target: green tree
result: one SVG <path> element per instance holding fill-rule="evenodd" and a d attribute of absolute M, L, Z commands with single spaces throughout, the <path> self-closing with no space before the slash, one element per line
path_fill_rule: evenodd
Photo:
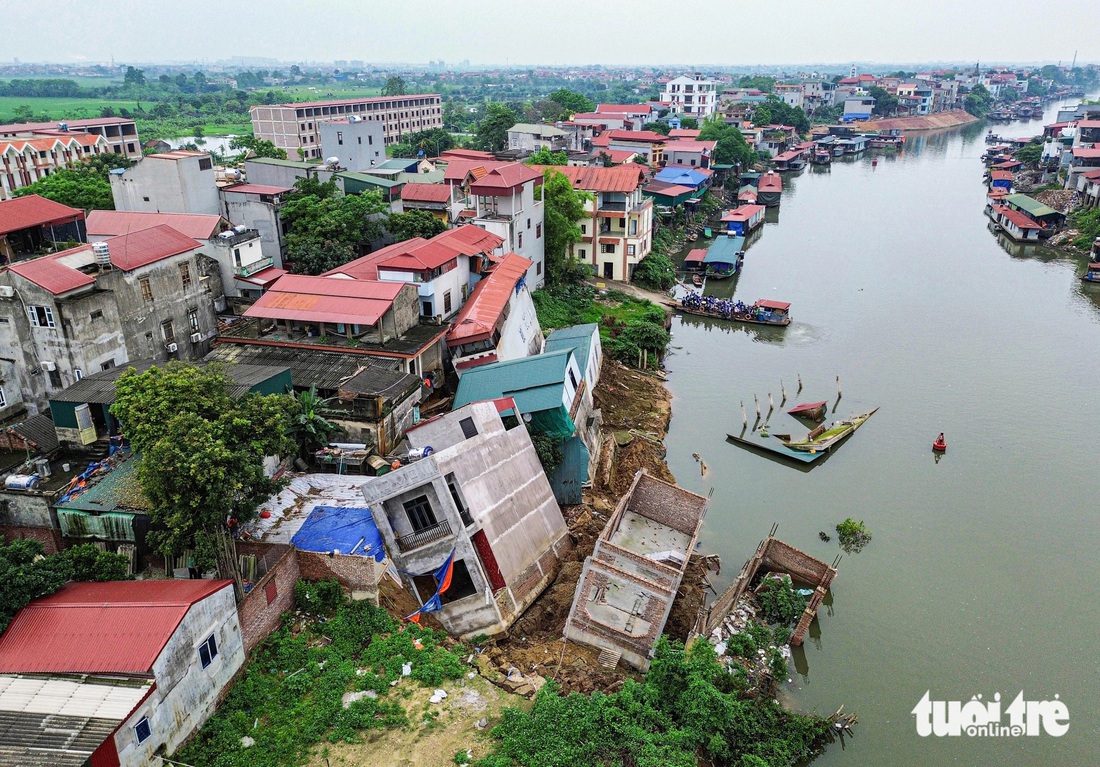
<path fill-rule="evenodd" d="M 75 166 L 56 170 L 48 176 L 30 185 L 15 191 L 14 196 L 20 196 L 35 194 L 71 207 L 83 210 L 114 210 L 114 202 L 109 181 L 92 166 L 81 163 Z"/>
<path fill-rule="evenodd" d="M 653 122 L 649 122 L 642 125 L 642 130 L 663 134 L 661 135 L 669 135 L 671 129 L 668 123 L 663 121 L 655 121 Z"/>
<path fill-rule="evenodd" d="M 595 103 L 585 95 L 565 88 L 560 88 L 549 95 L 548 100 L 560 105 L 562 114 L 556 119 L 563 119 L 576 113 L 594 111 L 596 107 Z"/>
<path fill-rule="evenodd" d="M 776 82 L 775 78 L 766 76 L 755 76 L 747 75 L 740 78 L 738 85 L 740 88 L 753 89 L 768 93 L 774 92 Z"/>
<path fill-rule="evenodd" d="M 568 166 L 568 154 L 564 151 L 553 152 L 546 147 L 542 147 L 533 153 L 525 162 L 529 165 L 564 166 Z"/>
<path fill-rule="evenodd" d="M 382 219 L 388 208 L 379 191 L 373 190 L 353 195 L 335 196 L 327 185 L 302 179 L 299 191 L 291 195 L 283 209 L 283 220 L 289 229 L 286 237 L 288 261 L 293 262 L 297 273 L 317 274 L 345 263 L 363 252 L 368 245 L 382 236 Z M 312 193 L 303 193 L 304 189 L 316 189 L 329 196 L 320 197 Z"/>
<path fill-rule="evenodd" d="M 1017 150 L 1014 155 L 1017 160 L 1027 165 L 1035 165 L 1041 160 L 1043 147 L 1041 142 L 1032 142 Z"/>
<path fill-rule="evenodd" d="M 690 130 L 694 130 L 698 129 L 699 125 L 698 119 L 693 117 L 680 117 L 680 124 L 682 129 Z"/>
<path fill-rule="evenodd" d="M 808 117 L 800 107 L 793 107 L 774 95 L 770 95 L 764 103 L 757 106 L 753 113 L 753 122 L 757 125 L 782 124 L 795 127 L 800 134 L 809 131 L 810 123 Z"/>
<path fill-rule="evenodd" d="M 551 168 L 544 170 L 543 192 L 544 196 L 544 252 L 548 284 L 559 284 L 566 281 L 572 272 L 569 253 L 570 246 L 581 240 L 580 220 L 586 216 L 585 202 L 593 198 L 589 193 L 575 189 L 567 176 Z"/>
<path fill-rule="evenodd" d="M 395 241 L 399 242 L 419 237 L 428 239 L 446 230 L 446 224 L 427 210 L 411 210 L 403 213 L 392 214 L 387 218 L 386 229 L 393 236 Z"/>
<path fill-rule="evenodd" d="M 396 96 L 405 95 L 407 86 L 406 82 L 403 78 L 396 76 L 390 76 L 387 80 L 381 91 L 381 96 Z"/>
<path fill-rule="evenodd" d="M 133 66 L 128 66 L 124 76 L 124 85 L 130 87 L 144 87 L 146 84 L 146 78 L 143 70 L 134 68 Z"/>
<path fill-rule="evenodd" d="M 243 152 L 251 152 L 254 157 L 263 158 L 288 159 L 286 150 L 275 146 L 273 142 L 253 136 L 237 136 L 230 141 L 229 148 Z"/>
<path fill-rule="evenodd" d="M 135 472 L 151 507 L 150 514 L 154 526 L 147 539 L 163 555 L 177 555 L 188 549 L 195 550 L 196 565 L 205 570 L 217 565 L 219 573 L 226 577 L 236 572 L 236 564 L 219 543 L 235 520 L 243 522 L 252 518 L 259 503 L 276 490 L 280 484 L 264 475 L 264 456 L 289 455 L 296 447 L 288 435 L 298 405 L 292 396 L 249 394 L 235 400 L 230 393 L 230 380 L 214 367 L 201 368 L 172 361 L 163 368 L 154 367 L 140 374 L 131 368 L 118 379 L 111 414 L 118 418 L 135 451 L 142 456 Z"/>
<path fill-rule="evenodd" d="M 297 443 L 300 456 L 305 457 L 311 452 L 330 443 L 333 437 L 346 431 L 343 427 L 336 423 L 331 419 L 342 416 L 343 412 L 331 406 L 335 398 L 323 398 L 317 394 L 316 386 L 312 384 L 309 389 L 292 395 L 297 401 L 297 413 L 291 418 L 290 436 Z"/>
<path fill-rule="evenodd" d="M 738 165 L 743 169 L 750 168 L 756 159 L 755 154 L 737 127 L 729 125 L 715 116 L 705 120 L 700 130 L 699 141 L 717 141 L 711 160 L 713 164 L 723 164 Z"/>
<path fill-rule="evenodd" d="M 875 99 L 875 105 L 873 109 L 874 114 L 882 116 L 888 116 L 894 114 L 898 104 L 898 98 L 883 88 L 878 86 L 873 86 L 868 89 L 868 94 Z"/>
<path fill-rule="evenodd" d="M 479 147 L 491 151 L 499 151 L 507 146 L 507 131 L 516 124 L 517 120 L 516 114 L 509 105 L 499 102 L 488 103 L 485 116 L 479 121 L 475 134 L 476 140 Z"/>
<path fill-rule="evenodd" d="M 990 92 L 985 87 L 980 84 L 976 84 L 965 97 L 964 102 L 964 108 L 968 113 L 977 117 L 981 117 L 988 113 L 992 107 L 992 98 Z"/>

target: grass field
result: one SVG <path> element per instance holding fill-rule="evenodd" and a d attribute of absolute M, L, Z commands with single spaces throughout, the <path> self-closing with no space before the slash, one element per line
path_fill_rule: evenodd
<path fill-rule="evenodd" d="M 350 83 L 335 83 L 326 85 L 314 86 L 301 85 L 271 88 L 280 98 L 284 98 L 288 101 L 308 101 L 332 98 L 341 99 L 349 98 L 370 97 L 380 95 L 380 88 Z M 265 91 L 261 87 L 260 92 Z"/>
<path fill-rule="evenodd" d="M 35 117 L 46 115 L 51 119 L 81 119 L 99 117 L 101 108 L 111 105 L 117 111 L 120 107 L 134 110 L 136 102 L 129 100 L 120 100 L 91 98 L 62 98 L 46 97 L 34 98 L 18 96 L 0 96 L 0 123 L 11 122 L 17 107 L 26 106 L 31 108 Z"/>

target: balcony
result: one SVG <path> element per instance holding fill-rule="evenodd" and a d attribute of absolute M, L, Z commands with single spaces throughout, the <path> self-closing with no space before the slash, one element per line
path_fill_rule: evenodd
<path fill-rule="evenodd" d="M 436 524 L 413 533 L 397 538 L 396 543 L 399 550 L 403 553 L 409 552 L 433 542 L 446 538 L 452 535 L 449 523 L 445 520 Z"/>
<path fill-rule="evenodd" d="M 274 262 L 272 257 L 267 257 L 245 265 L 239 266 L 234 269 L 234 275 L 238 277 L 248 277 L 264 269 L 272 267 Z"/>

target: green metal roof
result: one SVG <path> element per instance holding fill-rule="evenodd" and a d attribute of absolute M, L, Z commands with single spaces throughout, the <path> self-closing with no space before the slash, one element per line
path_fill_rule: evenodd
<path fill-rule="evenodd" d="M 599 326 L 593 322 L 554 330 L 546 339 L 544 347 L 544 353 L 572 350 L 576 357 L 579 368 L 583 374 L 587 367 L 591 351 L 593 335 L 598 332 Z"/>
<path fill-rule="evenodd" d="M 398 173 L 397 180 L 402 183 L 418 183 L 439 184 L 444 182 L 446 171 L 441 169 L 428 172 L 429 173 Z"/>
<path fill-rule="evenodd" d="M 403 182 L 391 179 L 358 172 L 348 171 L 342 171 L 333 175 L 343 179 L 349 179 L 370 186 L 389 189 L 403 185 Z"/>
<path fill-rule="evenodd" d="M 738 252 L 744 249 L 745 238 L 738 236 L 719 236 L 708 249 L 703 262 L 707 264 L 718 263 L 736 263 Z"/>
<path fill-rule="evenodd" d="M 1043 217 L 1053 215 L 1060 215 L 1059 212 L 1035 199 L 1023 194 L 1014 194 L 1005 196 L 1005 202 L 1027 213 L 1033 217 Z"/>
<path fill-rule="evenodd" d="M 245 162 L 253 162 L 262 164 L 296 168 L 297 169 L 311 169 L 317 167 L 317 163 L 313 163 L 309 162 L 275 158 L 248 158 Z"/>
<path fill-rule="evenodd" d="M 463 372 L 452 408 L 458 408 L 471 402 L 509 397 L 514 399 L 522 414 L 564 408 L 562 391 L 565 384 L 568 362 L 573 353 L 570 348 L 529 357 L 479 366 Z"/>
<path fill-rule="evenodd" d="M 418 165 L 419 161 L 415 158 L 392 158 L 372 167 L 373 170 L 399 170 L 403 171 L 410 167 Z"/>
<path fill-rule="evenodd" d="M 68 501 L 58 504 L 58 508 L 95 512 L 106 512 L 127 511 L 141 513 L 147 512 L 151 505 L 142 491 L 135 469 L 141 457 L 131 455 L 113 466 L 110 472 L 105 475 L 93 478 L 93 482 L 85 491 Z"/>

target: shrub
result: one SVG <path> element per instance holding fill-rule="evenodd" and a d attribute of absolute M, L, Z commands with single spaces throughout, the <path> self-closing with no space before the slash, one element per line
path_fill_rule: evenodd
<path fill-rule="evenodd" d="M 675 268 L 673 262 L 666 256 L 654 250 L 637 264 L 633 272 L 632 280 L 639 285 L 652 290 L 667 291 L 675 285 L 676 281 Z"/>
<path fill-rule="evenodd" d="M 314 582 L 300 580 L 295 583 L 295 601 L 297 609 L 311 616 L 322 616 L 332 614 L 345 600 L 342 588 L 336 580 L 329 580 Z"/>
<path fill-rule="evenodd" d="M 766 620 L 771 623 L 786 626 L 793 624 L 802 614 L 806 605 L 806 599 L 795 592 L 789 576 L 784 575 L 778 580 L 771 578 L 766 579 L 757 593 Z"/>
<path fill-rule="evenodd" d="M 856 522 L 852 518 L 848 518 L 841 523 L 837 524 L 836 529 L 840 546 L 846 553 L 858 553 L 873 537 L 862 521 Z"/>

